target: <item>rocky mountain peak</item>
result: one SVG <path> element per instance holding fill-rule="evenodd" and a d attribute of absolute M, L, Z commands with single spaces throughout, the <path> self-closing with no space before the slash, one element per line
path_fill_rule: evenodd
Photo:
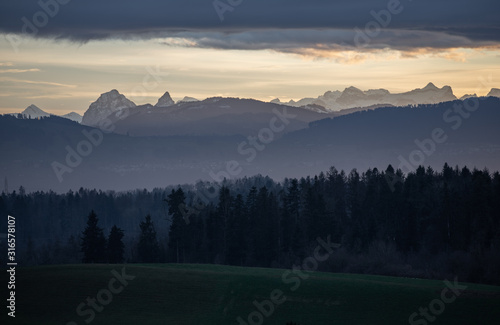
<path fill-rule="evenodd" d="M 490 97 L 490 96 L 493 97 L 500 97 L 500 89 L 496 88 L 492 88 L 488 94 L 487 96 Z"/>
<path fill-rule="evenodd" d="M 113 113 L 125 108 L 129 108 L 136 107 L 136 104 L 129 100 L 123 95 L 119 93 L 116 89 L 114 89 L 106 93 L 101 94 L 99 98 L 89 106 L 89 109 L 85 113 L 82 120 L 82 124 L 86 125 L 93 126 L 97 125 L 101 120 L 107 117 Z"/>
<path fill-rule="evenodd" d="M 159 98 L 157 104 L 156 102 L 155 107 L 168 107 L 174 105 L 175 103 L 171 97 L 168 91 L 164 93 L 162 97 Z"/>

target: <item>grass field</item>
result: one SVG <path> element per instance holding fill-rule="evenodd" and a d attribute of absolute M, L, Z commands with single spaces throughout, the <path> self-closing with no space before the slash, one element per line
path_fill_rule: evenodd
<path fill-rule="evenodd" d="M 438 309 L 444 305 L 444 309 L 431 323 L 421 316 L 415 317 L 414 324 L 500 324 L 500 287 L 469 284 L 453 302 L 439 303 L 443 289 L 447 287 L 444 281 L 436 281 L 375 276 L 345 274 L 313 273 L 306 279 L 287 273 L 284 282 L 282 277 L 286 270 L 249 268 L 207 265 L 125 265 L 125 274 L 136 277 L 124 286 L 111 271 L 122 273 L 123 265 L 76 265 L 18 268 L 16 276 L 16 318 L 5 321 L 7 310 L 4 306 L 0 324 L 72 324 L 111 324 L 130 325 L 165 324 L 239 324 L 238 316 L 248 324 L 248 317 L 252 312 L 253 320 L 250 324 L 285 324 L 291 320 L 301 325 L 336 324 L 409 324 L 410 315 L 434 301 L 434 308 Z M 96 308 L 87 305 L 87 297 L 97 297 Z M 253 301 L 264 302 L 264 312 L 259 312 Z M 444 296 L 447 301 L 453 300 L 454 294 L 448 290 Z M 275 302 L 282 302 L 279 306 L 271 302 L 271 292 Z"/>

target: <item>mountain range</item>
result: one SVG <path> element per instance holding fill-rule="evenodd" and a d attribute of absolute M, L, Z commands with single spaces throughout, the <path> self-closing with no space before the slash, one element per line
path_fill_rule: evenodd
<path fill-rule="evenodd" d="M 301 129 L 312 121 L 349 114 L 359 111 L 370 110 L 382 107 L 433 104 L 457 99 L 450 86 L 436 87 L 432 82 L 421 89 L 416 89 L 403 93 L 393 94 L 384 89 L 372 89 L 364 91 L 351 86 L 342 91 L 328 91 L 316 98 L 306 98 L 296 101 L 282 102 L 277 98 L 268 103 L 251 99 L 227 98 L 217 97 L 200 100 L 187 96 L 175 103 L 168 91 L 162 95 L 154 106 L 150 104 L 137 105 L 115 89 L 101 95 L 85 112 L 83 117 L 74 112 L 61 116 L 89 126 L 96 126 L 105 119 L 109 119 L 116 127 L 116 132 L 138 136 L 160 135 L 240 134 L 246 135 L 257 130 L 262 123 L 269 119 L 273 109 L 278 109 L 276 105 L 283 105 L 282 109 L 293 110 L 298 116 L 289 130 Z M 38 118 L 52 115 L 31 104 L 20 114 L 32 118 Z M 500 89 L 492 88 L 487 96 L 500 97 Z M 468 94 L 459 98 L 463 100 L 478 95 Z"/>
<path fill-rule="evenodd" d="M 56 116 L 58 115 L 56 115 L 48 113 L 37 107 L 37 106 L 33 104 L 29 106 L 24 110 L 20 114 L 23 116 L 30 119 L 38 119 L 43 117 Z M 59 116 L 73 121 L 74 121 L 78 123 L 81 123 L 82 119 L 81 115 L 75 112 L 73 112 L 63 115 Z M 10 114 L 15 116 L 17 115 L 15 112 L 14 114 Z"/>
<path fill-rule="evenodd" d="M 89 126 L 97 126 L 108 123 L 113 125 L 113 129 L 115 133 L 137 136 L 197 135 L 241 135 L 248 136 L 258 132 L 276 116 L 277 112 L 284 112 L 294 116 L 287 128 L 287 132 L 293 131 L 307 127 L 308 123 L 328 117 L 335 117 L 359 111 L 369 110 L 388 105 L 374 105 L 367 107 L 358 107 L 335 111 L 328 111 L 324 107 L 314 104 L 298 107 L 249 99 L 217 97 L 208 98 L 202 101 L 188 97 L 174 103 L 168 91 L 161 96 L 154 106 L 150 104 L 137 105 L 116 90 L 112 90 L 103 94 L 94 102 L 90 106 L 83 116 L 82 124 Z M 277 138 L 283 134 L 276 134 Z"/>
<path fill-rule="evenodd" d="M 213 97 L 201 101 L 187 97 L 176 103 L 166 91 L 154 106 L 150 104 L 137 105 L 115 90 L 103 94 L 94 102 L 90 106 L 83 116 L 82 124 L 90 126 L 96 126 L 104 119 L 113 124 L 115 133 L 137 136 L 196 135 L 210 135 L 214 134 L 223 135 L 235 134 L 248 136 L 257 132 L 273 118 L 273 110 L 284 110 L 295 116 L 291 124 L 286 127 L 288 132 L 305 128 L 311 122 L 330 117 L 336 117 L 361 111 L 372 110 L 380 107 L 407 106 L 445 102 L 457 99 L 449 85 L 439 88 L 430 82 L 426 87 L 399 94 L 392 94 L 388 91 L 383 89 L 362 91 L 354 87 L 346 88 L 343 92 L 337 91 L 330 91 L 315 99 L 305 99 L 295 102 L 282 103 L 278 100 L 274 100 L 268 103 L 252 99 Z M 500 94 L 493 88 L 489 94 L 495 96 Z M 461 99 L 478 96 L 474 95 L 464 95 Z"/>
<path fill-rule="evenodd" d="M 397 167 L 416 167 L 419 163 L 441 169 L 444 162 L 494 170 L 500 170 L 500 98 L 500 90 L 493 88 L 488 97 L 464 96 L 462 100 L 456 99 L 435 104 L 407 104 L 410 97 L 428 102 L 442 100 L 437 94 L 453 95 L 448 86 L 439 89 L 431 84 L 422 89 L 398 95 L 406 100 L 405 105 L 375 104 L 374 98 L 394 98 L 386 91 L 361 91 L 351 87 L 342 92 L 335 102 L 360 106 L 333 111 L 316 103 L 303 101 L 299 107 L 276 102 L 265 102 L 252 99 L 214 97 L 203 100 L 188 98 L 175 102 L 167 91 L 154 104 L 137 105 L 115 90 L 102 94 L 86 111 L 80 123 L 78 114 L 70 113 L 63 117 L 52 115 L 31 104 L 22 114 L 28 118 L 19 119 L 15 114 L 0 116 L 0 150 L 5 158 L 0 161 L 0 178 L 6 177 L 13 188 L 22 185 L 31 190 L 53 190 L 62 191 L 84 187 L 117 190 L 159 187 L 172 184 L 263 174 L 278 179 L 285 177 L 298 177 L 323 171 L 332 166 L 346 170 L 375 167 L 384 168 L 390 163 Z M 65 167 L 63 180 L 59 180 L 54 170 L 54 164 Z M 433 138 L 436 130 L 442 130 L 443 143 L 438 143 Z M 112 132 L 99 132 L 102 123 L 112 127 Z M 477 102 L 479 107 L 463 111 L 465 107 Z M 465 98 L 476 97 L 472 101 Z"/>
<path fill-rule="evenodd" d="M 272 103 L 283 104 L 297 107 L 311 105 L 316 105 L 326 108 L 325 112 L 330 111 L 337 111 L 357 107 L 367 107 L 377 105 L 383 105 L 402 106 L 424 104 L 432 104 L 449 101 L 457 99 L 450 86 L 445 86 L 441 88 L 436 87 L 433 83 L 429 83 L 423 89 L 415 89 L 408 92 L 393 94 L 385 89 L 372 89 L 364 91 L 352 86 L 347 88 L 343 91 L 328 91 L 316 98 L 304 98 L 297 101 L 281 102 L 278 98 L 273 100 Z"/>

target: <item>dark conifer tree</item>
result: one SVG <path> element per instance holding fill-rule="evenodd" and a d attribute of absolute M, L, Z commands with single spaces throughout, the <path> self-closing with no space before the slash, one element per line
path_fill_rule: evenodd
<path fill-rule="evenodd" d="M 228 233 L 232 230 L 230 229 L 231 223 L 231 219 L 233 219 L 232 203 L 233 199 L 231 195 L 230 191 L 226 186 L 222 186 L 219 192 L 219 202 L 217 206 L 216 215 L 215 213 L 217 227 L 218 231 L 216 240 L 218 249 L 220 251 L 222 259 L 225 261 L 227 256 L 228 242 Z"/>
<path fill-rule="evenodd" d="M 140 226 L 141 232 L 138 247 L 139 260 L 144 263 L 153 263 L 158 262 L 159 254 L 159 245 L 157 240 L 156 231 L 150 215 L 148 214 L 145 219 L 145 221 L 140 222 Z"/>
<path fill-rule="evenodd" d="M 98 226 L 98 220 L 97 216 L 93 210 L 92 210 L 88 217 L 87 226 L 83 232 L 81 248 L 83 255 L 83 263 L 102 263 L 106 261 L 106 240 L 103 231 L 103 229 Z"/>
<path fill-rule="evenodd" d="M 241 266 L 245 264 L 247 252 L 247 245 L 245 236 L 247 232 L 247 214 L 245 205 L 242 194 L 238 194 L 233 201 L 230 217 L 228 222 L 227 245 L 227 251 L 226 260 L 228 264 Z"/>
<path fill-rule="evenodd" d="M 108 246 L 107 250 L 108 254 L 108 262 L 113 264 L 122 263 L 124 259 L 124 245 L 122 239 L 124 235 L 123 230 L 119 228 L 114 225 L 111 230 L 108 239 Z"/>
<path fill-rule="evenodd" d="M 169 233 L 169 238 L 170 260 L 174 261 L 178 263 L 184 262 L 187 239 L 187 224 L 183 217 L 182 209 L 185 207 L 185 195 L 182 189 L 178 188 L 177 190 L 173 190 L 166 200 L 169 207 L 169 213 L 172 217 L 172 221 Z"/>

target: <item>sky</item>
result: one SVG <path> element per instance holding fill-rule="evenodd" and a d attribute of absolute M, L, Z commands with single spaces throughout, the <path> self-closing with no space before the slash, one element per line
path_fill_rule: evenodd
<path fill-rule="evenodd" d="M 500 2 L 493 0 L 364 0 L 360 1 L 294 0 L 167 0 L 161 1 L 25 0 L 21 1 L 1 1 L 0 6 L 0 113 L 20 112 L 32 103 L 50 113 L 62 114 L 74 111 L 82 114 L 100 94 L 115 88 L 137 104 L 154 103 L 167 90 L 176 100 L 189 96 L 201 99 L 214 96 L 253 98 L 268 101 L 278 97 L 283 101 L 318 96 L 329 90 L 342 90 L 352 85 L 364 90 L 384 88 L 396 93 L 424 87 L 430 81 L 439 87 L 450 85 L 457 96 L 474 93 L 485 96 L 492 87 L 500 88 Z"/>

